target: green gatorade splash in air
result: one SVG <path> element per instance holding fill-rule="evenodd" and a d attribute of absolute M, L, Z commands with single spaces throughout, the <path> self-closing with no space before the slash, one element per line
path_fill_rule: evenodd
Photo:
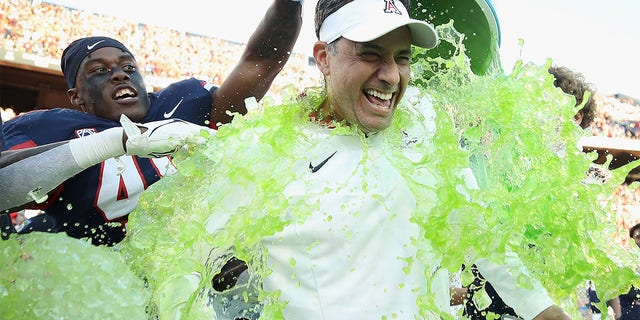
<path fill-rule="evenodd" d="M 452 176 L 458 168 L 449 163 L 448 154 L 462 152 L 478 183 L 480 190 L 470 190 L 470 201 L 451 188 L 451 181 L 443 180 L 446 185 L 439 192 L 437 206 L 424 221 L 424 230 L 438 230 L 424 233 L 442 255 L 442 265 L 453 271 L 462 256 L 467 266 L 479 257 L 491 257 L 497 262 L 503 261 L 505 249 L 517 253 L 531 274 L 541 281 L 555 301 L 566 303 L 565 311 L 575 311 L 575 288 L 586 279 L 599 279 L 601 296 L 610 297 L 616 292 L 625 292 L 633 281 L 635 258 L 612 241 L 616 221 L 607 212 L 603 201 L 624 178 L 624 172 L 619 172 L 605 185 L 585 183 L 585 174 L 594 155 L 585 155 L 575 145 L 581 136 L 588 134 L 572 122 L 573 116 L 582 106 L 574 107 L 574 99 L 553 86 L 553 78 L 547 71 L 552 61 L 543 66 L 518 62 L 509 76 L 496 72 L 479 77 L 465 71 L 465 56 L 456 56 L 444 62 L 447 71 L 425 82 L 425 89 L 433 99 L 438 121 L 434 142 L 437 152 L 444 160 L 440 171 L 445 170 Z M 448 130 L 456 131 L 463 150 L 453 150 Z M 444 38 L 453 43 L 459 40 L 454 33 L 440 31 Z M 520 286 L 528 286 L 523 276 Z"/>

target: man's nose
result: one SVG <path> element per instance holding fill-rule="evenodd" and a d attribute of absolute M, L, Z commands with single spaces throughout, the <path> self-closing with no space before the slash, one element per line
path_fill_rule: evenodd
<path fill-rule="evenodd" d="M 393 58 L 389 58 L 384 60 L 379 69 L 378 74 L 379 79 L 382 80 L 391 85 L 397 85 L 400 81 L 400 72 L 399 68 L 397 64 Z"/>
<path fill-rule="evenodd" d="M 108 71 L 111 73 L 111 77 L 110 78 L 115 81 L 121 81 L 126 80 L 130 78 L 128 73 L 124 72 L 121 67 L 113 67 Z"/>

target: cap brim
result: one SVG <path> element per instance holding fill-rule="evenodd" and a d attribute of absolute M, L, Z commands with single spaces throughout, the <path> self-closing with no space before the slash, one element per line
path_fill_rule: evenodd
<path fill-rule="evenodd" d="M 411 29 L 412 44 L 421 47 L 428 49 L 434 48 L 437 44 L 438 38 L 436 31 L 431 25 L 425 22 L 411 19 L 408 23 L 406 19 L 395 19 L 384 24 L 377 21 L 372 21 L 358 25 L 343 33 L 342 36 L 350 40 L 358 42 L 366 42 L 374 40 L 402 26 L 407 26 Z"/>
<path fill-rule="evenodd" d="M 408 25 L 411 29 L 412 37 L 412 42 L 414 45 L 428 49 L 432 49 L 436 46 L 438 42 L 438 38 L 437 33 L 433 27 L 429 24 L 421 21 L 417 21 Z"/>

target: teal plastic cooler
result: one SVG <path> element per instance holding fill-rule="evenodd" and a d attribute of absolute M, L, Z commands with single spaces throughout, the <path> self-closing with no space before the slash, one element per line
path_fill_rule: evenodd
<path fill-rule="evenodd" d="M 412 0 L 411 5 L 411 15 L 416 18 L 428 21 L 435 26 L 447 23 L 451 20 L 455 20 L 453 24 L 456 30 L 465 35 L 463 43 L 467 49 L 467 56 L 469 56 L 472 70 L 475 74 L 482 75 L 492 70 L 501 70 L 498 51 L 500 44 L 500 30 L 498 18 L 490 0 Z M 439 45 L 429 52 L 429 56 L 447 58 L 451 56 L 453 46 L 446 42 L 441 41 Z"/>

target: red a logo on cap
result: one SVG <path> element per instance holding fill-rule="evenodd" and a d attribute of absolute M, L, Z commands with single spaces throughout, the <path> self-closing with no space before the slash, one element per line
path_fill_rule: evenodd
<path fill-rule="evenodd" d="M 394 13 L 402 15 L 401 11 L 396 7 L 394 0 L 385 0 L 385 8 L 384 12 L 387 13 Z"/>

